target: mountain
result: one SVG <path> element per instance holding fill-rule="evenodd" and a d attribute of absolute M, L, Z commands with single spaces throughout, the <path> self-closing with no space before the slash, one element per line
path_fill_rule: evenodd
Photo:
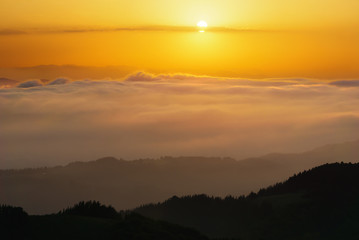
<path fill-rule="evenodd" d="M 275 153 L 269 154 L 261 157 L 255 158 L 250 158 L 240 161 L 244 164 L 252 165 L 259 164 L 263 164 L 269 166 L 276 166 L 280 165 L 293 172 L 294 173 L 298 171 L 320 165 L 327 163 L 333 163 L 338 161 L 338 160 L 346 162 L 359 162 L 359 140 L 355 141 L 338 144 L 331 144 L 320 147 L 306 152 L 300 153 L 291 153 L 287 154 Z"/>
<path fill-rule="evenodd" d="M 145 205 L 134 210 L 139 214 L 156 219 L 160 219 L 185 226 L 192 227 L 212 237 L 231 237 L 246 240 L 272 239 L 278 240 L 303 239 L 343 239 L 359 239 L 359 180 L 359 164 L 343 163 L 326 164 L 300 173 L 293 176 L 286 181 L 261 190 L 257 193 L 251 193 L 246 197 L 242 196 L 237 198 L 232 197 L 216 198 L 203 195 L 188 196 L 179 198 L 175 196 L 161 203 Z"/>
<path fill-rule="evenodd" d="M 29 214 L 39 214 L 52 213 L 63 207 L 72 205 L 79 201 L 95 199 L 113 206 L 117 209 L 130 209 L 147 203 L 162 201 L 174 195 L 180 196 L 198 194 L 200 193 L 223 197 L 230 195 L 239 196 L 286 179 L 295 173 L 324 163 L 337 161 L 350 162 L 357 162 L 359 154 L 359 141 L 330 145 L 315 149 L 311 151 L 297 154 L 272 154 L 257 158 L 247 159 L 239 161 L 229 158 L 181 157 L 165 157 L 158 159 L 143 159 L 132 161 L 119 160 L 109 157 L 89 162 L 77 162 L 64 166 L 49 168 L 14 170 L 0 170 L 0 177 L 1 188 L 0 197 L 0 203 L 23 207 Z"/>
<path fill-rule="evenodd" d="M 149 239 L 178 240 L 186 239 L 191 240 L 207 240 L 208 238 L 196 231 L 192 229 L 161 221 L 155 221 L 131 212 L 125 213 L 118 213 L 110 206 L 105 206 L 97 202 L 80 202 L 80 203 L 57 214 L 38 216 L 30 216 L 20 208 L 8 206 L 0 206 L 0 239 L 6 239 L 23 240 L 27 239 L 42 240 L 40 239 L 77 240 L 84 239 L 89 240 L 94 239 L 132 239 L 145 240 Z"/>
<path fill-rule="evenodd" d="M 117 212 L 113 207 L 104 205 L 97 201 L 81 202 L 52 215 L 28 215 L 22 208 L 0 205 L 0 239 L 60 239 L 137 239 L 141 240 L 154 239 L 178 240 L 182 239 L 191 240 L 204 240 L 209 239 L 200 232 L 217 239 L 264 240 L 329 240 L 333 239 L 350 240 L 359 239 L 358 225 L 359 221 L 359 164 L 345 163 L 333 163 L 323 165 L 294 175 L 287 180 L 246 196 L 221 198 L 217 197 L 210 197 L 204 194 L 181 197 L 173 197 L 161 203 L 144 205 L 130 211 Z M 111 158 L 104 161 L 112 162 Z"/>

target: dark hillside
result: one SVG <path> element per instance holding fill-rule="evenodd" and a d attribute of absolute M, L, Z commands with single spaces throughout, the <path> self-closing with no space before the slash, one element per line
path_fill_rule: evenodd
<path fill-rule="evenodd" d="M 155 221 L 131 212 L 118 214 L 112 207 L 103 205 L 98 202 L 82 202 L 64 210 L 57 214 L 38 216 L 29 216 L 20 208 L 16 208 L 8 206 L 0 206 L 0 239 L 13 240 L 46 240 L 50 239 L 61 240 L 97 240 L 101 239 L 106 240 L 114 239 L 143 240 L 151 239 L 168 240 L 206 240 L 208 238 L 194 230 L 169 223 L 161 221 Z"/>
<path fill-rule="evenodd" d="M 203 195 L 197 195 L 178 198 L 174 197 L 162 203 L 146 205 L 134 210 L 139 213 L 146 216 L 196 228 L 200 231 L 214 237 L 234 237 L 242 239 L 345 239 L 359 239 L 359 233 L 359 177 L 359 164 L 334 163 L 320 166 L 293 176 L 286 181 L 261 190 L 257 194 L 252 193 L 245 197 L 237 197 L 216 198 Z"/>

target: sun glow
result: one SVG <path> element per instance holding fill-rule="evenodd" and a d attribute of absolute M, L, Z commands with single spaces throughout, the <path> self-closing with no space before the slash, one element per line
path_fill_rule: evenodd
<path fill-rule="evenodd" d="M 198 27 L 203 28 L 207 27 L 209 25 L 204 21 L 202 20 L 198 22 L 197 25 Z"/>

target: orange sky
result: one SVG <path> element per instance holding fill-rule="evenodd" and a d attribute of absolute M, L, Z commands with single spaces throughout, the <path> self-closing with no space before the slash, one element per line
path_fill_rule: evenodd
<path fill-rule="evenodd" d="M 299 152 L 326 144 L 358 139 L 359 125 L 359 0 L 137 0 L 0 0 L 0 140 L 1 144 L 0 167 L 48 166 L 66 163 L 70 161 L 94 159 L 105 156 L 123 157 L 129 159 L 164 156 L 231 156 L 237 158 L 251 157 L 273 152 Z M 199 20 L 205 20 L 209 25 L 202 33 L 196 25 Z"/>
<path fill-rule="evenodd" d="M 2 0 L 0 4 L 0 28 L 47 27 L 51 28 L 58 27 L 94 26 L 153 25 L 192 25 L 197 21 L 204 18 L 210 25 L 238 27 L 263 28 L 302 28 L 344 26 L 358 26 L 358 18 L 359 2 L 355 0 L 249 0 L 155 0 L 151 1 L 145 0 L 79 0 L 75 1 L 65 0 L 16 0 Z"/>
<path fill-rule="evenodd" d="M 341 78 L 350 79 L 359 77 L 359 44 L 359 14 L 359 0 L 318 0 L 314 1 L 254 0 L 189 1 L 141 0 L 126 1 L 104 0 L 52 1 L 38 0 L 30 1 L 20 0 L 16 1 L 2 0 L 0 4 L 0 67 L 27 67 L 41 65 L 49 65 L 112 66 L 129 66 L 135 69 L 156 72 L 183 72 L 221 76 L 252 77 L 303 77 L 336 79 Z M 208 22 L 209 28 L 205 33 L 200 33 L 195 29 L 188 29 L 189 25 L 195 27 L 197 22 L 202 19 Z M 130 27 L 138 31 L 125 31 Z M 211 31 L 210 27 L 217 27 L 217 31 Z M 164 26 L 158 31 L 159 26 Z"/>

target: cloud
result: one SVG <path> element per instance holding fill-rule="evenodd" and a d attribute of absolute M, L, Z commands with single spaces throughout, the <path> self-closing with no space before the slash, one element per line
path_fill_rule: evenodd
<path fill-rule="evenodd" d="M 26 34 L 26 32 L 24 31 L 13 29 L 3 29 L 1 30 L 0 28 L 0 36 L 3 35 L 13 35 Z"/>
<path fill-rule="evenodd" d="M 42 82 L 38 80 L 32 80 L 28 81 L 22 82 L 17 85 L 18 88 L 29 88 L 43 86 Z"/>
<path fill-rule="evenodd" d="M 0 78 L 0 89 L 3 88 L 8 88 L 16 86 L 19 82 L 18 81 L 6 78 Z"/>
<path fill-rule="evenodd" d="M 36 81 L 24 82 L 20 85 L 31 88 L 14 88 L 0 89 L 0 106 L 1 112 L 0 125 L 2 150 L 0 156 L 0 167 L 27 167 L 64 164 L 76 160 L 89 160 L 109 155 L 130 159 L 145 157 L 158 157 L 164 155 L 174 155 L 230 156 L 237 158 L 253 157 L 271 152 L 295 152 L 307 150 L 324 144 L 358 139 L 359 125 L 359 88 L 345 88 L 310 79 L 265 79 L 261 80 L 220 78 L 182 74 L 165 74 L 155 75 L 143 72 L 139 72 L 117 80 L 86 80 L 70 81 L 62 79 L 54 80 L 52 85 L 43 85 Z"/>
<path fill-rule="evenodd" d="M 70 82 L 70 80 L 66 78 L 59 78 L 57 79 L 52 81 L 47 84 L 48 85 L 59 85 L 66 84 Z"/>
<path fill-rule="evenodd" d="M 135 31 L 146 32 L 198 32 L 199 28 L 195 26 L 184 26 L 162 25 L 151 25 L 147 26 L 122 27 L 108 28 L 81 28 L 61 29 L 57 30 L 39 29 L 36 30 L 30 29 L 26 31 L 15 29 L 4 29 L 0 30 L 0 35 L 28 34 L 37 33 L 78 33 L 101 32 L 131 32 Z M 210 27 L 210 26 L 205 29 L 207 33 L 208 32 L 225 32 L 229 33 L 242 32 L 269 32 L 269 30 L 258 29 L 240 28 L 218 27 Z"/>
<path fill-rule="evenodd" d="M 141 82 L 145 82 L 158 81 L 162 79 L 160 77 L 156 77 L 155 75 L 144 72 L 136 72 L 138 73 L 131 74 L 125 78 L 125 81 L 130 81 L 137 82 L 137 81 Z"/>
<path fill-rule="evenodd" d="M 122 66 L 116 66 L 94 67 L 85 66 L 69 65 L 40 65 L 38 66 L 29 67 L 9 68 L 0 68 L 0 77 L 5 76 L 12 79 L 20 81 L 25 81 L 31 79 L 41 79 L 45 84 L 50 80 L 65 76 L 72 80 L 95 79 L 116 78 L 116 79 L 125 77 L 127 75 L 135 71 L 134 67 Z"/>
<path fill-rule="evenodd" d="M 339 87 L 359 87 L 359 80 L 343 80 L 339 81 L 335 81 L 330 83 L 330 85 L 336 86 Z"/>

